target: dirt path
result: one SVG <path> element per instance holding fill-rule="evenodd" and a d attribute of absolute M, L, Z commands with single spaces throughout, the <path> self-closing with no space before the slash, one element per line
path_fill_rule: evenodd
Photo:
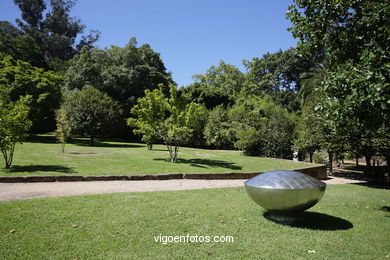
<path fill-rule="evenodd" d="M 41 198 L 63 196 L 83 195 L 107 193 L 126 192 L 141 192 L 156 191 L 179 190 L 204 189 L 212 188 L 233 187 L 242 187 L 245 180 L 201 180 L 181 179 L 179 180 L 138 181 L 102 181 L 80 182 L 60 182 L 14 183 L 0 183 L 0 201 L 8 201 L 35 198 Z M 357 183 L 363 181 L 352 180 L 335 177 L 332 177 L 324 182 L 330 184 L 338 184 Z"/>

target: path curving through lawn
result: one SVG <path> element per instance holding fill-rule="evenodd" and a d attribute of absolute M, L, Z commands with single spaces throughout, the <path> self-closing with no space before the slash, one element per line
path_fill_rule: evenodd
<path fill-rule="evenodd" d="M 48 182 L 26 183 L 0 183 L 0 201 L 7 201 L 37 198 L 84 195 L 108 193 L 127 192 L 141 192 L 158 191 L 181 190 L 187 190 L 230 187 L 242 187 L 245 180 L 206 180 L 184 179 L 176 179 L 174 180 L 158 180 L 136 181 L 102 181 L 80 182 Z M 365 182 L 363 181 L 346 179 L 337 177 L 332 177 L 324 181 L 328 184 L 337 184 L 360 183 Z"/>

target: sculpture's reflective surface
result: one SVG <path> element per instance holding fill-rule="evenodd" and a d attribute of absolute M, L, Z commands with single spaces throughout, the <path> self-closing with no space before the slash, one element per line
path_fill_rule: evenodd
<path fill-rule="evenodd" d="M 258 204 L 270 212 L 270 217 L 275 220 L 288 223 L 294 221 L 298 213 L 300 213 L 316 204 L 322 197 L 325 191 L 326 185 L 325 183 L 310 176 L 294 171 L 281 170 L 279 171 L 274 171 L 261 174 L 245 182 L 245 186 L 246 190 L 252 199 Z"/>

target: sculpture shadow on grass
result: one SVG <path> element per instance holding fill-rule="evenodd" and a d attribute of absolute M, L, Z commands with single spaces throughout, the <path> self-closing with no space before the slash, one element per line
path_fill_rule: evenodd
<path fill-rule="evenodd" d="M 295 223 L 287 225 L 291 227 L 308 229 L 315 230 L 331 231 L 340 230 L 347 230 L 353 228 L 353 224 L 347 220 L 337 217 L 321 213 L 315 212 L 304 212 L 299 215 L 299 220 Z M 266 212 L 262 215 L 269 220 L 274 221 L 269 218 L 269 214 L 270 213 Z"/>
<path fill-rule="evenodd" d="M 60 165 L 30 165 L 22 166 L 18 165 L 14 165 L 10 167 L 12 168 L 7 169 L 6 171 L 10 173 L 19 172 L 27 172 L 31 173 L 36 172 L 57 172 L 70 174 L 72 173 L 76 173 L 72 168 Z"/>
<path fill-rule="evenodd" d="M 235 165 L 235 163 L 230 162 L 221 160 L 205 159 L 177 159 L 176 163 L 183 164 L 188 164 L 193 167 L 204 168 L 225 168 L 235 170 L 241 170 L 242 166 Z M 169 162 L 169 160 L 168 159 L 160 158 L 156 158 L 153 160 L 161 161 L 165 161 Z"/>

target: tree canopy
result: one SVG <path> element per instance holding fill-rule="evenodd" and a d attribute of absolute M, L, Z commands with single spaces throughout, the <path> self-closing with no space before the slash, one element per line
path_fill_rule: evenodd
<path fill-rule="evenodd" d="M 124 48 L 113 46 L 109 49 L 102 50 L 97 48 L 91 49 L 87 48 L 83 48 L 80 54 L 75 55 L 70 62 L 70 66 L 65 76 L 65 85 L 68 90 L 80 89 L 89 84 L 106 93 L 120 104 L 123 110 L 127 113 L 139 97 L 143 96 L 146 89 L 154 89 L 158 84 L 162 84 L 167 87 L 171 80 L 170 74 L 166 72 L 166 69 L 159 53 L 154 52 L 149 45 L 145 44 L 137 48 L 136 38 L 132 38 Z"/>
<path fill-rule="evenodd" d="M 90 137 L 90 142 L 92 146 L 94 143 L 94 138 L 102 135 L 109 136 L 115 135 L 116 127 L 121 119 L 121 110 L 118 103 L 110 98 L 108 95 L 91 86 L 87 86 L 81 90 L 75 90 L 67 94 L 61 108 L 66 114 L 70 122 L 70 126 L 74 134 L 86 135 Z"/>
<path fill-rule="evenodd" d="M 70 11 L 76 2 L 72 0 L 50 0 L 48 6 L 45 0 L 14 0 L 14 3 L 18 6 L 21 11 L 21 15 L 22 19 L 15 19 L 18 25 L 23 33 L 33 38 L 41 49 L 41 50 L 47 62 L 56 59 L 63 60 L 67 60 L 73 57 L 74 54 L 84 46 L 91 46 L 99 37 L 99 32 L 93 31 L 88 35 L 81 35 L 84 31 L 85 27 L 79 19 L 70 16 Z M 77 43 L 77 37 L 82 36 Z"/>
<path fill-rule="evenodd" d="M 55 125 L 55 118 L 54 116 L 55 110 L 59 108 L 62 98 L 62 93 L 61 88 L 62 78 L 56 74 L 54 72 L 35 67 L 28 63 L 20 60 L 16 60 L 10 56 L 0 53 L 0 80 L 1 84 L 7 85 L 10 90 L 9 95 L 11 101 L 15 102 L 20 99 L 21 96 L 30 96 L 30 107 L 29 118 L 32 122 L 31 131 L 40 133 L 54 129 Z"/>
<path fill-rule="evenodd" d="M 11 90 L 7 84 L 8 83 L 0 82 L 0 147 L 3 157 L 5 161 L 5 167 L 8 168 L 11 166 L 13 160 L 15 145 L 17 143 L 21 143 L 26 136 L 29 128 L 31 126 L 31 122 L 28 118 L 29 107 L 28 104 L 28 97 L 21 97 L 16 101 L 11 101 L 9 94 Z"/>
<path fill-rule="evenodd" d="M 176 162 L 180 145 L 183 145 L 191 136 L 195 127 L 199 124 L 195 122 L 199 119 L 198 115 L 202 113 L 202 106 L 192 102 L 188 102 L 185 96 L 178 92 L 175 85 L 171 85 L 170 88 L 169 96 L 165 95 L 161 85 L 159 89 L 149 90 L 145 90 L 145 97 L 139 98 L 136 105 L 132 108 L 131 112 L 134 117 L 128 118 L 128 124 L 132 127 L 134 127 L 134 133 L 144 135 L 158 135 L 165 143 L 169 152 L 171 162 Z"/>

